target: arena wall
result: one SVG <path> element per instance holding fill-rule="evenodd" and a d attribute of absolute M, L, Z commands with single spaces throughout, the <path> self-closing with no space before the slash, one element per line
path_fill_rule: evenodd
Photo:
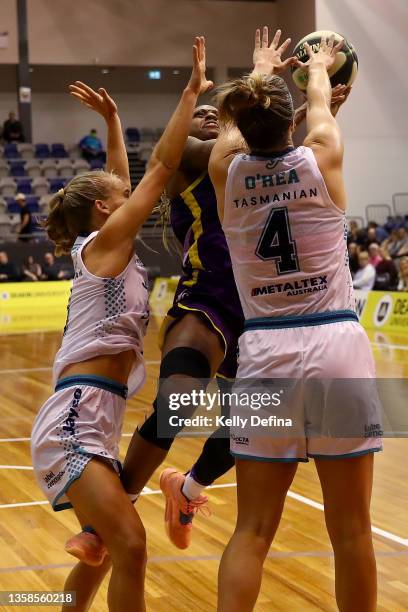
<path fill-rule="evenodd" d="M 408 154 L 408 123 L 407 119 L 408 75 L 406 68 L 406 25 L 408 21 L 408 4 L 406 0 L 343 0 L 339 2 L 331 0 L 316 0 L 316 17 L 317 29 L 332 29 L 347 36 L 355 46 L 359 57 L 359 73 L 349 101 L 340 112 L 339 121 L 344 133 L 346 149 L 345 162 L 345 172 L 350 212 L 357 215 L 363 213 L 367 204 L 386 203 L 391 204 L 392 192 L 408 192 L 407 166 Z"/>

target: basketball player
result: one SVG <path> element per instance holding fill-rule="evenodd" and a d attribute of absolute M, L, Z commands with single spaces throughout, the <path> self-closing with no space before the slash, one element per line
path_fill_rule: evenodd
<path fill-rule="evenodd" d="M 162 349 L 160 380 L 177 376 L 192 377 L 192 388 L 200 385 L 199 379 L 208 379 L 216 373 L 219 387 L 228 390 L 228 380 L 236 376 L 236 356 L 238 339 L 243 327 L 243 315 L 233 276 L 231 261 L 217 212 L 215 192 L 208 175 L 208 161 L 219 132 L 218 111 L 214 106 L 202 105 L 195 109 L 188 140 L 178 170 L 167 186 L 168 201 L 163 216 L 170 219 L 174 234 L 183 248 L 183 272 L 176 291 L 173 305 L 163 323 L 160 333 L 160 342 Z M 166 497 L 165 526 L 171 542 L 180 549 L 186 549 L 191 543 L 193 518 L 198 509 L 203 507 L 207 500 L 202 491 L 234 466 L 234 460 L 229 449 L 229 431 L 222 427 L 208 438 L 197 461 L 186 475 L 168 467 L 161 476 L 161 486 Z M 122 483 L 135 499 L 165 458 L 179 429 L 174 428 L 167 438 L 157 434 L 158 396 L 153 404 L 154 411 L 133 436 L 124 464 Z M 67 542 L 66 550 L 85 562 L 96 565 L 104 560 L 106 549 L 97 534 L 92 534 L 87 526 L 85 534 L 77 534 Z M 340 85 L 333 89 L 333 114 L 347 97 L 346 87 Z M 170 415 L 165 396 L 161 388 L 160 418 L 164 424 Z M 306 111 L 303 104 L 295 113 L 296 126 L 304 119 Z M 290 38 L 280 47 L 280 53 L 284 52 L 290 42 Z M 223 406 L 224 414 L 228 414 L 228 406 Z M 283 64 L 289 66 L 290 59 Z"/>
<path fill-rule="evenodd" d="M 238 379 L 274 378 L 299 379 L 371 379 L 375 378 L 374 363 L 368 339 L 355 314 L 351 280 L 346 256 L 345 223 L 346 196 L 342 172 L 343 144 L 339 128 L 330 111 L 331 88 L 327 72 L 341 46 L 323 38 L 318 53 L 305 44 L 309 59 L 304 69 L 308 71 L 307 102 L 307 135 L 303 146 L 294 149 L 292 140 L 293 120 L 292 100 L 285 81 L 277 75 L 283 66 L 277 49 L 280 33 L 268 44 L 268 29 L 264 28 L 262 38 L 257 30 L 254 56 L 255 68 L 251 75 L 226 84 L 219 89 L 218 102 L 223 129 L 212 152 L 209 169 L 217 195 L 220 217 L 229 248 L 236 282 L 246 320 L 244 332 L 239 341 Z M 237 526 L 222 558 L 219 574 L 219 612 L 246 612 L 254 609 L 261 583 L 263 563 L 279 523 L 287 491 L 295 474 L 298 462 L 314 457 L 323 492 L 326 523 L 335 554 L 336 596 L 339 609 L 344 612 L 373 612 L 376 607 L 376 570 L 370 523 L 370 504 L 373 470 L 373 453 L 381 448 L 381 439 L 363 437 L 365 427 L 379 421 L 374 397 L 361 391 L 361 380 L 354 388 L 361 422 L 351 438 L 309 437 L 302 418 L 303 436 L 280 438 L 241 428 L 231 431 L 231 449 L 236 459 L 238 508 Z M 236 154 L 235 146 L 237 129 L 245 139 L 251 154 Z M 322 411 L 327 420 L 336 422 L 335 408 L 325 404 L 322 396 Z M 232 416 L 251 417 L 251 409 L 233 405 Z M 305 411 L 310 408 L 305 397 Z M 347 397 L 340 408 L 347 407 Z"/>
<path fill-rule="evenodd" d="M 73 506 L 81 524 L 92 524 L 100 534 L 109 552 L 113 567 L 108 594 L 109 610 L 144 610 L 144 580 L 146 556 L 144 527 L 119 478 L 118 446 L 127 394 L 132 395 L 143 385 L 145 373 L 141 347 L 148 320 L 147 277 L 142 264 L 134 253 L 134 239 L 142 224 L 149 215 L 166 184 L 179 165 L 198 96 L 213 85 L 205 79 L 205 45 L 203 37 L 198 37 L 193 48 L 193 71 L 178 106 L 154 151 L 146 173 L 135 192 L 131 195 L 127 156 L 116 105 L 103 88 L 97 93 L 78 81 L 71 89 L 72 94 L 105 117 L 108 128 L 108 172 L 91 172 L 75 178 L 53 198 L 46 226 L 49 237 L 56 243 L 56 254 L 71 252 L 75 273 L 62 345 L 54 361 L 55 394 L 43 405 L 34 423 L 32 435 L 32 457 L 37 480 L 56 512 Z"/>

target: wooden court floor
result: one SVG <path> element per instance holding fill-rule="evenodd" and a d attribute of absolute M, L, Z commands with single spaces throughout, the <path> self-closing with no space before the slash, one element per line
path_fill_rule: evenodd
<path fill-rule="evenodd" d="M 53 513 L 38 489 L 30 466 L 29 439 L 32 422 L 38 409 L 51 392 L 51 365 L 60 340 L 59 333 L 35 333 L 27 335 L 0 336 L 1 411 L 0 426 L 0 590 L 61 590 L 74 560 L 62 550 L 65 540 L 78 529 L 71 511 Z M 199 515 L 195 521 L 193 544 L 186 552 L 175 549 L 166 539 L 163 526 L 163 499 L 158 489 L 158 473 L 148 484 L 149 489 L 137 504 L 147 530 L 149 559 L 146 582 L 147 609 L 156 612 L 188 612 L 192 609 L 205 612 L 215 610 L 217 571 L 220 557 L 233 529 L 236 513 L 234 475 L 232 470 L 208 491 L 213 516 L 206 518 Z M 256 608 L 257 612 L 276 611 L 294 612 L 335 611 L 333 557 L 323 522 L 322 499 L 313 463 L 300 465 L 286 503 L 283 518 L 266 563 L 261 594 Z M 379 580 L 379 611 L 400 612 L 408 609 L 408 471 L 407 467 L 408 439 L 385 440 L 385 451 L 377 455 L 372 511 Z M 148 381 L 142 393 L 128 403 L 121 452 L 123 456 L 131 434 L 150 408 L 154 395 L 159 366 L 159 353 L 156 345 L 157 325 L 153 321 L 146 341 L 146 357 L 148 364 Z M 379 376 L 408 377 L 408 342 L 399 337 L 370 333 Z M 172 465 L 182 470 L 189 468 L 200 451 L 204 440 L 183 438 L 176 441 L 165 465 Z M 98 612 L 106 609 L 106 579 L 91 609 Z M 24 607 L 26 611 L 40 608 Z M 17 607 L 3 607 L 11 611 Z"/>

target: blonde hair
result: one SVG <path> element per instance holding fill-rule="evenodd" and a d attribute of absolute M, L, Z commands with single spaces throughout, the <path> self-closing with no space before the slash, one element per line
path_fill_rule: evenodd
<path fill-rule="evenodd" d="M 99 170 L 90 172 L 74 177 L 64 189 L 60 189 L 53 197 L 50 202 L 50 212 L 44 224 L 48 236 L 55 244 L 55 256 L 69 254 L 78 235 L 82 233 L 89 233 L 91 229 L 91 216 L 93 207 L 96 200 L 107 200 L 111 193 L 113 182 L 117 177 L 113 174 Z"/>
<path fill-rule="evenodd" d="M 220 121 L 224 124 L 232 123 L 238 127 L 251 150 L 267 150 L 283 142 L 293 121 L 294 113 L 292 98 L 286 83 L 282 78 L 276 75 L 269 76 L 258 74 L 245 76 L 223 84 L 218 88 L 215 99 L 219 110 Z"/>

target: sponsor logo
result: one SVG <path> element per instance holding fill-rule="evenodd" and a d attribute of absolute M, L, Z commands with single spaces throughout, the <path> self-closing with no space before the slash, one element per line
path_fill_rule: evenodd
<path fill-rule="evenodd" d="M 49 489 L 53 486 L 59 482 L 65 473 L 65 471 L 61 471 L 56 475 L 51 470 L 51 472 L 47 474 L 44 478 L 45 483 L 47 484 L 47 488 Z"/>
<path fill-rule="evenodd" d="M 383 435 L 383 431 L 380 424 L 376 423 L 376 424 L 365 425 L 364 428 L 364 437 L 367 438 L 371 438 L 382 437 Z"/>
<path fill-rule="evenodd" d="M 384 295 L 378 303 L 374 313 L 374 325 L 380 327 L 384 325 L 388 320 L 392 312 L 393 300 L 391 295 Z"/>
<path fill-rule="evenodd" d="M 79 414 L 76 408 L 78 407 L 82 393 L 82 389 L 76 388 L 74 392 L 74 398 L 72 402 L 70 407 L 68 416 L 64 422 L 62 429 L 71 435 L 75 435 L 75 431 L 76 419 L 78 418 Z"/>
<path fill-rule="evenodd" d="M 367 293 L 357 292 L 356 290 L 355 295 L 355 307 L 356 313 L 360 320 L 367 302 Z"/>
<path fill-rule="evenodd" d="M 249 444 L 249 438 L 244 436 L 236 436 L 235 434 L 231 434 L 231 439 L 238 445 L 243 445 L 248 446 Z"/>
<path fill-rule="evenodd" d="M 327 279 L 327 275 L 307 278 L 300 281 L 281 283 L 260 287 L 252 288 L 251 293 L 252 298 L 262 295 L 281 293 L 286 293 L 287 296 L 292 296 L 327 290 L 328 283 Z"/>

